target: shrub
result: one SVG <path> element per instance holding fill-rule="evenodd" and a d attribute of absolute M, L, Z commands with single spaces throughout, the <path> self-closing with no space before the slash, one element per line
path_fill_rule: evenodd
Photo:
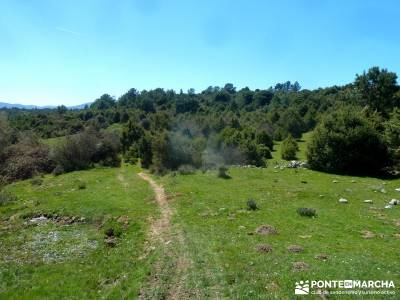
<path fill-rule="evenodd" d="M 258 210 L 259 208 L 255 200 L 251 199 L 250 198 L 247 202 L 247 206 L 248 210 Z"/>
<path fill-rule="evenodd" d="M 104 230 L 104 234 L 108 237 L 120 237 L 122 234 L 122 229 L 120 225 L 116 224 L 108 224 L 105 228 Z"/>
<path fill-rule="evenodd" d="M 297 212 L 300 216 L 311 217 L 316 217 L 317 215 L 316 210 L 312 208 L 299 208 L 298 207 Z"/>
<path fill-rule="evenodd" d="M 260 130 L 256 135 L 256 142 L 259 144 L 263 145 L 267 147 L 272 151 L 273 149 L 273 141 L 271 137 L 266 130 Z"/>
<path fill-rule="evenodd" d="M 49 148 L 41 143 L 35 138 L 28 135 L 27 137 L 18 143 L 10 146 L 5 149 L 2 157 L 3 163 L 0 169 L 0 175 L 4 176 L 9 181 L 13 181 L 21 179 L 27 179 L 43 172 L 50 172 L 53 168 L 53 163 L 49 157 Z"/>
<path fill-rule="evenodd" d="M 64 169 L 61 165 L 57 165 L 53 170 L 53 172 L 52 172 L 54 176 L 58 176 L 64 173 L 65 173 Z"/>
<path fill-rule="evenodd" d="M 290 135 L 282 142 L 281 147 L 281 158 L 285 160 L 295 160 L 296 158 L 296 153 L 299 149 L 298 145 L 295 139 Z"/>
<path fill-rule="evenodd" d="M 84 182 L 79 182 L 78 185 L 78 189 L 81 190 L 86 189 L 86 183 Z"/>
<path fill-rule="evenodd" d="M 355 174 L 359 175 L 370 174 L 377 174 L 384 168 L 390 165 L 390 158 L 388 149 L 381 135 L 373 125 L 371 121 L 361 113 L 347 108 L 335 112 L 327 116 L 315 130 L 313 134 L 312 139 L 308 146 L 307 157 L 310 168 L 317 170 L 336 173 Z"/>
<path fill-rule="evenodd" d="M 95 152 L 93 154 L 92 160 L 97 163 L 104 166 L 115 167 L 119 167 L 121 163 L 121 160 L 118 154 L 121 147 L 120 143 L 120 139 L 118 135 L 114 132 L 104 132 L 100 137 L 98 142 L 96 146 Z"/>
<path fill-rule="evenodd" d="M 216 175 L 220 178 L 227 179 L 232 178 L 226 173 L 228 170 L 228 168 L 224 166 L 220 166 L 218 169 L 218 174 Z"/>
<path fill-rule="evenodd" d="M 72 136 L 68 136 L 63 143 L 60 144 L 55 150 L 53 154 L 53 159 L 62 169 L 66 172 L 85 169 L 92 167 L 96 163 L 105 166 L 116 167 L 120 166 L 121 160 L 118 154 L 119 153 L 120 145 L 119 137 L 114 133 L 100 133 L 90 129 L 78 134 Z"/>
<path fill-rule="evenodd" d="M 31 185 L 38 186 L 42 185 L 43 183 L 43 179 L 38 177 L 35 178 L 34 178 L 30 181 L 31 183 Z"/>
<path fill-rule="evenodd" d="M 56 163 L 62 167 L 65 172 L 67 172 L 89 168 L 93 164 L 92 159 L 96 150 L 97 139 L 95 135 L 88 132 L 77 134 L 72 136 L 68 136 L 54 151 L 54 159 Z"/>
<path fill-rule="evenodd" d="M 195 169 L 192 165 L 180 165 L 178 169 L 178 173 L 182 175 L 189 175 L 194 174 L 196 170 Z"/>

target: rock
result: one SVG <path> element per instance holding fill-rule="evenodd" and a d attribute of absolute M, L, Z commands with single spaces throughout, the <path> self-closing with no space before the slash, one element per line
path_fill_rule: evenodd
<path fill-rule="evenodd" d="M 292 160 L 293 161 L 291 161 L 285 166 L 288 168 L 301 168 L 306 167 L 307 164 L 304 162 Z"/>
<path fill-rule="evenodd" d="M 337 180 L 333 180 L 332 183 L 338 183 L 338 181 Z"/>
<path fill-rule="evenodd" d="M 344 198 L 340 198 L 339 201 L 339 203 L 347 204 L 348 202 L 348 200 Z"/>
<path fill-rule="evenodd" d="M 256 246 L 256 250 L 261 253 L 268 253 L 272 252 L 272 246 L 271 246 L 267 244 L 260 244 Z"/>
<path fill-rule="evenodd" d="M 308 163 L 294 160 L 287 163 L 282 163 L 275 166 L 274 165 L 274 169 L 278 169 L 282 170 L 286 168 L 296 168 L 294 169 L 301 168 L 306 168 Z M 276 170 L 275 172 L 277 172 Z"/>
<path fill-rule="evenodd" d="M 109 247 L 115 247 L 117 243 L 117 239 L 114 237 L 109 237 L 104 240 L 105 244 Z"/>
<path fill-rule="evenodd" d="M 117 220 L 117 222 L 123 224 L 127 224 L 125 225 L 129 224 L 129 222 L 130 218 L 127 216 L 120 216 Z"/>
<path fill-rule="evenodd" d="M 373 200 L 364 200 L 364 203 L 373 203 Z"/>
<path fill-rule="evenodd" d="M 262 225 L 256 229 L 256 233 L 262 235 L 274 235 L 278 234 L 278 233 L 277 229 L 273 226 L 269 225 Z"/>
<path fill-rule="evenodd" d="M 312 237 L 312 235 L 299 235 L 300 238 L 304 239 L 308 239 Z"/>
<path fill-rule="evenodd" d="M 400 188 L 397 188 L 394 190 L 400 192 Z"/>
<path fill-rule="evenodd" d="M 319 253 L 321 254 L 318 254 L 314 257 L 319 260 L 324 260 L 324 261 L 328 259 L 328 255 L 324 253 Z"/>
<path fill-rule="evenodd" d="M 30 222 L 34 224 L 44 223 L 48 221 L 48 218 L 42 215 L 39 217 L 37 217 L 30 219 Z"/>
<path fill-rule="evenodd" d="M 309 266 L 307 263 L 301 261 L 299 262 L 295 262 L 292 264 L 293 268 L 293 271 L 298 271 L 309 270 L 310 267 Z"/>
<path fill-rule="evenodd" d="M 360 233 L 362 233 L 362 237 L 365 239 L 368 239 L 376 237 L 374 236 L 376 235 L 372 232 L 367 230 L 364 230 Z"/>
<path fill-rule="evenodd" d="M 381 194 L 382 193 L 386 193 L 386 191 L 383 187 L 382 189 L 380 189 Z"/>
<path fill-rule="evenodd" d="M 302 247 L 298 245 L 289 245 L 287 248 L 288 251 L 294 253 L 298 253 L 303 251 L 304 250 L 303 247 Z"/>
<path fill-rule="evenodd" d="M 393 205 L 389 205 L 391 204 L 387 205 L 386 204 L 385 209 L 392 209 L 393 207 Z"/>
<path fill-rule="evenodd" d="M 391 202 L 390 200 L 389 205 L 393 205 L 391 206 L 396 205 L 400 204 L 400 201 L 396 199 L 391 199 Z"/>

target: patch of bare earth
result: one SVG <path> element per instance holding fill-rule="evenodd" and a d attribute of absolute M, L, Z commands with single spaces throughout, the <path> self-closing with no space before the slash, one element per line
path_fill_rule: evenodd
<path fill-rule="evenodd" d="M 256 246 L 256 250 L 261 253 L 267 253 L 272 252 L 272 246 L 271 246 L 267 244 L 260 244 Z"/>
<path fill-rule="evenodd" d="M 148 174 L 142 172 L 138 174 L 141 178 L 149 183 L 154 191 L 156 201 L 160 208 L 161 212 L 161 217 L 151 223 L 146 245 L 142 259 L 146 258 L 153 250 L 158 252 L 162 255 L 154 264 L 147 282 L 141 287 L 139 298 L 142 299 L 188 299 L 193 296 L 193 292 L 188 291 L 186 285 L 188 270 L 190 266 L 190 261 L 186 254 L 181 252 L 184 247 L 184 237 L 180 230 L 175 228 L 172 231 L 171 220 L 174 213 L 173 209 L 169 206 L 168 199 L 162 186 L 157 184 Z"/>
<path fill-rule="evenodd" d="M 303 251 L 303 247 L 298 245 L 289 245 L 287 248 L 288 251 L 294 253 L 298 253 Z"/>
<path fill-rule="evenodd" d="M 310 267 L 307 263 L 300 261 L 299 262 L 295 262 L 292 264 L 293 270 L 294 271 L 305 271 L 310 269 Z"/>
<path fill-rule="evenodd" d="M 373 232 L 366 230 L 364 230 L 360 233 L 362 234 L 362 238 L 366 239 L 370 239 L 375 237 L 375 234 Z"/>
<path fill-rule="evenodd" d="M 325 261 L 326 260 L 330 257 L 328 255 L 324 253 L 320 253 L 321 254 L 317 254 L 315 257 L 316 259 Z"/>
<path fill-rule="evenodd" d="M 256 229 L 256 233 L 262 235 L 274 235 L 278 234 L 278 233 L 277 229 L 273 226 L 269 225 L 262 225 Z"/>

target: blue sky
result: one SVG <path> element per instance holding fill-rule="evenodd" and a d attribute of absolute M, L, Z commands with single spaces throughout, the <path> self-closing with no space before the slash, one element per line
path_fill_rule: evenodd
<path fill-rule="evenodd" d="M 303 88 L 314 88 L 351 82 L 357 74 L 375 64 L 400 74 L 400 1 L 338 0 L 279 1 L 233 0 L 4 0 L 0 0 L 0 101 L 37 105 L 60 104 L 72 105 L 92 101 L 103 93 L 108 93 L 117 97 L 132 87 L 140 90 L 159 87 L 186 90 L 194 87 L 198 92 L 211 85 L 223 86 L 228 81 L 239 87 L 266 88 L 278 82 L 298 80 Z"/>

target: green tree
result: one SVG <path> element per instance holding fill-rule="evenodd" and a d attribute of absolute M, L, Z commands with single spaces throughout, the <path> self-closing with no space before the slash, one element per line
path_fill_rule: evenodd
<path fill-rule="evenodd" d="M 355 85 L 361 95 L 363 105 L 368 105 L 381 112 L 387 113 L 394 107 L 399 105 L 399 99 L 395 93 L 399 91 L 399 87 L 397 84 L 397 77 L 396 73 L 390 72 L 386 69 L 381 69 L 378 67 L 373 67 L 361 75 L 356 75 Z"/>
<path fill-rule="evenodd" d="M 294 139 L 292 135 L 290 135 L 282 142 L 281 147 L 281 158 L 285 160 L 292 160 L 296 159 L 296 154 L 299 150 L 298 144 L 296 140 Z"/>
<path fill-rule="evenodd" d="M 381 133 L 377 131 L 372 122 L 366 116 L 359 112 L 353 107 L 337 110 L 326 116 L 314 131 L 311 141 L 308 146 L 307 156 L 309 165 L 312 169 L 329 172 L 351 174 L 370 174 L 377 173 L 390 164 L 390 159 L 388 149 Z"/>
<path fill-rule="evenodd" d="M 114 107 L 116 104 L 115 99 L 109 95 L 108 94 L 104 94 L 99 98 L 94 101 L 91 105 L 90 108 L 94 109 L 105 110 Z"/>

